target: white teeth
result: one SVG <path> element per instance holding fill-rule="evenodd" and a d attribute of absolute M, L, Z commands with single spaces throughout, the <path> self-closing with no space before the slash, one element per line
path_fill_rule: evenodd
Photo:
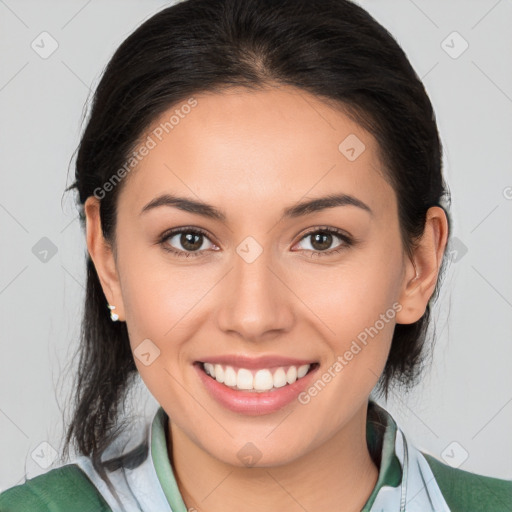
<path fill-rule="evenodd" d="M 216 364 L 214 367 L 214 374 L 215 378 L 218 382 L 223 383 L 224 381 L 224 372 L 223 368 L 220 364 Z"/>
<path fill-rule="evenodd" d="M 283 386 L 287 384 L 286 378 L 286 374 L 283 368 L 279 367 L 275 372 L 273 376 L 274 387 L 278 388 Z"/>
<path fill-rule="evenodd" d="M 297 377 L 299 378 L 303 378 L 301 377 L 305 376 L 309 369 L 309 366 L 311 366 L 307 364 L 300 366 L 297 370 Z"/>
<path fill-rule="evenodd" d="M 202 363 L 206 373 L 219 382 L 236 389 L 254 391 L 260 392 L 282 387 L 288 384 L 293 384 L 296 380 L 305 376 L 308 372 L 310 368 L 311 364 L 306 364 L 299 367 L 293 366 L 289 366 L 286 372 L 284 367 L 277 368 L 273 374 L 269 369 L 262 369 L 258 370 L 253 373 L 250 369 L 241 368 L 237 371 L 231 366 L 223 366 L 219 364 Z"/>
<path fill-rule="evenodd" d="M 233 387 L 237 385 L 237 375 L 233 368 L 229 366 L 227 366 L 224 375 L 224 382 L 226 386 Z"/>
<path fill-rule="evenodd" d="M 294 383 L 297 379 L 297 369 L 295 366 L 291 366 L 288 370 L 286 376 L 287 383 L 290 384 Z"/>
<path fill-rule="evenodd" d="M 242 368 L 238 370 L 237 379 L 237 384 L 236 384 L 239 389 L 248 390 L 253 389 L 253 376 L 251 372 L 246 369 Z"/>
<path fill-rule="evenodd" d="M 253 384 L 253 389 L 259 391 L 270 390 L 273 386 L 273 378 L 271 372 L 266 369 L 257 371 L 254 377 Z"/>

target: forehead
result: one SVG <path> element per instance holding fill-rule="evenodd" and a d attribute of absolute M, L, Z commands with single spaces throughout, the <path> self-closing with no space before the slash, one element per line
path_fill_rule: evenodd
<path fill-rule="evenodd" d="M 141 138 L 139 148 L 144 145 L 150 148 L 140 160 L 124 187 L 120 199 L 139 211 L 146 203 L 157 195 L 168 192 L 194 197 L 219 206 L 226 211 L 231 207 L 249 211 L 252 204 L 257 211 L 259 204 L 283 206 L 307 196 L 312 197 L 338 192 L 354 195 L 376 210 L 389 204 L 393 191 L 384 179 L 378 146 L 374 137 L 338 109 L 333 108 L 307 92 L 289 86 L 256 91 L 236 87 L 219 93 L 198 94 L 168 109 Z"/>

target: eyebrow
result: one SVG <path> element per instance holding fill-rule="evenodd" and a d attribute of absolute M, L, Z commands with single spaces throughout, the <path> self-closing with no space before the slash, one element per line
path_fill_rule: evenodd
<path fill-rule="evenodd" d="M 311 214 L 329 208 L 344 206 L 355 206 L 367 212 L 373 217 L 373 212 L 369 206 L 355 197 L 350 195 L 341 193 L 342 194 L 332 194 L 296 204 L 290 207 L 285 208 L 282 212 L 281 220 L 287 218 L 295 218 Z M 207 203 L 184 197 L 180 197 L 172 194 L 164 194 L 153 199 L 142 208 L 140 214 L 162 206 L 174 207 L 187 212 L 196 214 L 226 223 L 227 217 L 224 212 Z"/>

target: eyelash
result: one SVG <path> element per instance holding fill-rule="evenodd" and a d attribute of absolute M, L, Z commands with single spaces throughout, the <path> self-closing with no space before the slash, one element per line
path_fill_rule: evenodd
<path fill-rule="evenodd" d="M 300 241 L 309 236 L 317 233 L 332 234 L 341 239 L 344 243 L 337 247 L 337 248 L 325 251 L 317 251 L 305 250 L 308 252 L 312 253 L 311 258 L 322 256 L 332 256 L 341 252 L 349 248 L 357 243 L 357 240 L 347 235 L 342 231 L 336 228 L 328 227 L 318 227 L 304 234 Z M 195 251 L 190 252 L 169 248 L 166 244 L 167 240 L 177 234 L 187 233 L 200 234 L 209 239 L 208 233 L 200 228 L 178 228 L 165 232 L 161 237 L 158 242 L 162 247 L 166 251 L 173 254 L 178 257 L 194 257 L 203 256 L 203 251 Z"/>

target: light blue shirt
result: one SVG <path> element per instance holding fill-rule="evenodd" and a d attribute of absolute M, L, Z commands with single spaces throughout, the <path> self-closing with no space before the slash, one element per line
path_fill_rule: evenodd
<path fill-rule="evenodd" d="M 103 460 L 114 461 L 115 470 L 108 473 L 119 499 L 119 503 L 93 467 L 89 457 L 81 456 L 74 460 L 92 481 L 114 512 L 188 512 L 179 490 L 168 454 L 166 439 L 168 416 L 160 406 L 150 424 L 134 423 L 130 429 L 122 433 L 104 454 Z M 370 402 L 373 412 L 378 412 L 379 420 L 386 426 L 382 434 L 369 419 L 367 423 L 367 440 L 377 446 L 381 454 L 381 461 L 377 483 L 361 512 L 450 512 L 427 461 L 421 452 L 411 444 L 389 413 L 374 402 Z"/>

